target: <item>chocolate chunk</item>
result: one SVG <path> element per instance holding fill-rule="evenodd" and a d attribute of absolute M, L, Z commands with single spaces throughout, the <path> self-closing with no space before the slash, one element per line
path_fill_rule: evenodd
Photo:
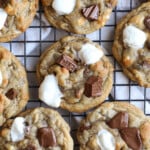
<path fill-rule="evenodd" d="M 120 133 L 123 140 L 125 141 L 129 148 L 133 149 L 134 150 L 142 150 L 142 146 L 143 148 L 142 143 L 140 135 L 140 132 L 137 128 L 133 127 L 127 127 L 129 128 L 124 128 L 120 130 Z"/>
<path fill-rule="evenodd" d="M 146 27 L 150 30 L 150 15 L 148 16 L 144 19 L 144 23 Z"/>
<path fill-rule="evenodd" d="M 41 146 L 44 146 L 42 147 L 46 148 L 50 146 L 52 147 L 56 146 L 56 137 L 53 129 L 51 128 L 46 127 L 44 128 L 39 128 L 37 132 L 37 137 Z"/>
<path fill-rule="evenodd" d="M 88 7 L 82 9 L 82 12 L 83 16 L 89 20 L 97 20 L 99 16 L 99 9 L 98 5 L 92 5 Z"/>
<path fill-rule="evenodd" d="M 108 120 L 110 121 L 106 123 L 112 128 L 122 129 L 123 128 L 128 127 L 128 113 L 126 112 L 121 112 L 117 113 L 111 120 Z"/>
<path fill-rule="evenodd" d="M 17 91 L 13 88 L 12 88 L 8 90 L 6 94 L 7 97 L 12 100 L 17 97 Z"/>
<path fill-rule="evenodd" d="M 62 55 L 58 58 L 56 62 L 63 67 L 64 67 L 71 72 L 74 72 L 77 68 L 77 66 L 74 60 L 70 57 L 64 54 L 65 55 Z"/>
<path fill-rule="evenodd" d="M 87 97 L 89 97 L 93 96 L 94 97 L 102 95 L 101 94 L 101 90 L 102 82 L 101 78 L 94 76 L 92 76 L 88 78 L 85 84 L 85 88 L 84 93 Z"/>

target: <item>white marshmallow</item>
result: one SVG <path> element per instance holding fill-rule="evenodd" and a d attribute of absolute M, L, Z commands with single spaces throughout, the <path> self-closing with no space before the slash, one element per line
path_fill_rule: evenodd
<path fill-rule="evenodd" d="M 7 14 L 5 10 L 1 8 L 0 9 L 0 30 L 3 28 L 6 21 L 8 15 Z"/>
<path fill-rule="evenodd" d="M 88 43 L 84 45 L 83 45 L 81 49 L 78 53 L 79 57 L 83 63 L 84 62 L 86 64 L 93 64 L 99 61 L 100 59 L 104 54 L 102 50 L 100 50 L 93 45 Z"/>
<path fill-rule="evenodd" d="M 2 84 L 3 80 L 3 78 L 1 70 L 0 71 L 0 86 Z"/>
<path fill-rule="evenodd" d="M 52 6 L 55 11 L 56 11 L 58 15 L 64 15 L 69 14 L 73 11 L 76 4 L 76 0 L 53 0 Z"/>
<path fill-rule="evenodd" d="M 11 138 L 13 142 L 17 142 L 23 140 L 25 135 L 25 119 L 22 117 L 17 117 L 13 122 L 11 129 Z"/>
<path fill-rule="evenodd" d="M 127 25 L 123 31 L 123 41 L 125 45 L 129 46 L 129 47 L 134 49 L 137 50 L 143 48 L 147 38 L 147 35 L 143 31 L 132 25 L 129 25 L 128 27 Z"/>
<path fill-rule="evenodd" d="M 39 98 L 48 105 L 53 107 L 57 107 L 56 108 L 60 106 L 61 101 L 61 97 L 63 97 L 63 95 L 60 90 L 55 76 L 53 75 L 47 75 L 41 84 L 39 88 Z"/>
<path fill-rule="evenodd" d="M 112 134 L 106 130 L 104 129 L 100 131 L 99 130 L 97 137 L 97 142 L 101 149 L 102 150 L 115 150 L 115 146 L 116 148 L 115 144 L 115 140 Z"/>

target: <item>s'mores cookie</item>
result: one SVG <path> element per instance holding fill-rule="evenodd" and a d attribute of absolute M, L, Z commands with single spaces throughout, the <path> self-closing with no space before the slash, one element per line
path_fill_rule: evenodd
<path fill-rule="evenodd" d="M 28 110 L 20 114 L 20 115 L 13 119 L 8 120 L 4 125 L 0 131 L 0 150 L 46 150 L 50 149 L 67 150 L 73 150 L 73 141 L 70 135 L 70 128 L 63 118 L 61 117 L 59 113 L 51 109 L 45 108 L 40 107 L 35 109 Z"/>
<path fill-rule="evenodd" d="M 24 108 L 27 103 L 29 99 L 28 84 L 27 77 L 25 69 L 16 57 L 11 53 L 3 47 L 0 47 L 0 126 L 9 118 L 16 115 Z"/>
<path fill-rule="evenodd" d="M 39 93 L 39 98 L 43 101 L 50 106 L 55 107 L 60 107 L 68 110 L 72 112 L 83 112 L 100 104 L 106 99 L 110 92 L 112 87 L 113 79 L 113 69 L 112 65 L 109 60 L 104 54 L 102 47 L 86 38 L 82 37 L 68 36 L 61 39 L 57 42 L 53 44 L 43 53 L 37 66 L 37 76 L 40 82 Z"/>
<path fill-rule="evenodd" d="M 148 3 L 143 3 L 142 5 L 125 16 L 120 22 L 117 26 L 115 36 L 113 47 L 113 52 L 114 56 L 122 67 L 125 74 L 132 80 L 137 82 L 140 86 L 149 87 L 150 87 L 150 2 L 146 2 Z"/>
<path fill-rule="evenodd" d="M 134 106 L 128 103 L 124 102 L 109 102 L 103 104 L 98 108 L 94 111 L 89 113 L 86 118 L 82 120 L 79 128 L 77 133 L 77 137 L 80 144 L 80 150 L 113 150 L 149 150 L 150 148 L 150 118 L 144 115 L 144 113 L 140 110 Z"/>
<path fill-rule="evenodd" d="M 0 42 L 5 42 L 10 41 L 18 36 L 22 33 L 28 28 L 32 21 L 36 13 L 36 12 L 38 5 L 38 0 L 0 0 Z"/>
<path fill-rule="evenodd" d="M 44 10 L 46 17 L 50 24 L 57 28 L 65 30 L 69 32 L 80 34 L 85 34 L 93 32 L 104 26 L 107 20 L 109 19 L 113 9 L 116 5 L 117 4 L 117 0 L 69 0 L 42 0 L 42 5 L 43 3 Z"/>

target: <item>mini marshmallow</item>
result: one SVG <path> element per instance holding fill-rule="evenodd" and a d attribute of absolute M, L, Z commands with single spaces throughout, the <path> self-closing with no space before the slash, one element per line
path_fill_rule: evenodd
<path fill-rule="evenodd" d="M 115 145 L 115 140 L 112 134 L 106 130 L 104 129 L 100 131 L 99 130 L 97 137 L 97 142 L 99 146 L 101 149 L 102 150 L 115 150 L 116 146 Z"/>
<path fill-rule="evenodd" d="M 5 10 L 1 8 L 0 9 L 0 30 L 3 28 L 6 21 L 8 15 L 7 14 Z"/>
<path fill-rule="evenodd" d="M 76 0 L 53 0 L 52 6 L 55 11 L 56 11 L 58 15 L 65 15 L 69 14 L 73 11 L 76 4 Z"/>
<path fill-rule="evenodd" d="M 101 56 L 102 58 L 104 54 L 102 50 L 100 50 L 93 45 L 88 43 L 86 44 L 84 44 L 81 49 L 78 53 L 79 59 L 81 59 L 82 62 L 88 65 L 91 64 L 93 64 L 97 62 L 101 59 Z"/>
<path fill-rule="evenodd" d="M 136 50 L 143 48 L 146 41 L 147 37 L 146 33 L 136 27 L 132 25 L 129 25 L 128 27 L 127 25 L 123 31 L 123 40 L 124 44 L 131 48 L 135 49 Z"/>
<path fill-rule="evenodd" d="M 0 69 L 0 85 L 2 85 L 3 79 L 2 73 Z"/>
<path fill-rule="evenodd" d="M 41 84 L 39 88 L 39 98 L 48 105 L 52 107 L 58 108 L 60 105 L 61 101 L 61 97 L 63 97 L 63 95 L 60 90 L 55 76 L 53 75 L 47 75 Z"/>
<path fill-rule="evenodd" d="M 17 117 L 13 122 L 11 129 L 11 133 L 10 131 L 11 135 L 11 138 L 13 142 L 17 142 L 23 140 L 25 135 L 25 119 L 22 117 Z"/>

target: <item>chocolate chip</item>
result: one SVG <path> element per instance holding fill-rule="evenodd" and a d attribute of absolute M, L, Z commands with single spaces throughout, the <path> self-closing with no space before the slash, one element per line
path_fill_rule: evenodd
<path fill-rule="evenodd" d="M 139 130 L 137 128 L 133 127 L 127 127 L 129 128 L 124 128 L 120 130 L 120 133 L 123 140 L 125 141 L 129 148 L 133 149 L 134 150 L 142 150 L 142 143 Z"/>
<path fill-rule="evenodd" d="M 90 69 L 86 66 L 84 71 L 83 74 L 86 79 L 90 74 Z"/>
<path fill-rule="evenodd" d="M 77 68 L 77 66 L 74 60 L 70 57 L 64 54 L 65 55 L 62 55 L 58 58 L 56 62 L 60 65 L 64 67 L 71 72 L 74 72 Z"/>
<path fill-rule="evenodd" d="M 82 9 L 82 12 L 83 16 L 89 20 L 97 20 L 99 16 L 99 9 L 98 5 L 92 5 L 88 7 Z"/>
<path fill-rule="evenodd" d="M 112 4 L 107 2 L 106 5 L 106 7 L 111 8 L 112 8 Z"/>
<path fill-rule="evenodd" d="M 150 30 L 150 15 L 148 16 L 144 19 L 144 23 L 146 27 Z"/>
<path fill-rule="evenodd" d="M 52 147 L 56 146 L 56 137 L 53 129 L 51 128 L 46 127 L 44 128 L 39 128 L 37 132 L 37 137 L 41 146 L 44 146 L 42 147 L 46 148 L 50 146 Z"/>
<path fill-rule="evenodd" d="M 128 113 L 126 112 L 120 112 L 116 114 L 112 119 L 107 122 L 108 125 L 112 128 L 122 129 L 123 128 L 128 127 Z"/>
<path fill-rule="evenodd" d="M 143 67 L 146 68 L 150 68 L 150 59 L 146 58 L 148 59 L 143 60 Z"/>
<path fill-rule="evenodd" d="M 5 8 L 9 2 L 11 0 L 0 0 L 0 8 Z"/>
<path fill-rule="evenodd" d="M 87 97 L 89 97 L 93 96 L 94 97 L 102 95 L 101 94 L 101 90 L 102 82 L 101 78 L 100 78 L 96 76 L 92 76 L 88 78 L 85 84 L 85 88 L 84 93 Z"/>
<path fill-rule="evenodd" d="M 79 131 L 82 132 L 85 130 L 87 130 L 91 128 L 91 126 L 86 126 L 82 125 L 81 127 L 80 125 Z"/>
<path fill-rule="evenodd" d="M 8 90 L 6 94 L 7 97 L 12 100 L 17 97 L 17 91 L 13 88 L 12 88 Z"/>
<path fill-rule="evenodd" d="M 29 145 L 25 148 L 19 149 L 20 150 L 37 150 L 35 146 L 31 145 Z"/>
<path fill-rule="evenodd" d="M 150 41 L 148 41 L 147 44 L 148 49 L 150 50 Z"/>

